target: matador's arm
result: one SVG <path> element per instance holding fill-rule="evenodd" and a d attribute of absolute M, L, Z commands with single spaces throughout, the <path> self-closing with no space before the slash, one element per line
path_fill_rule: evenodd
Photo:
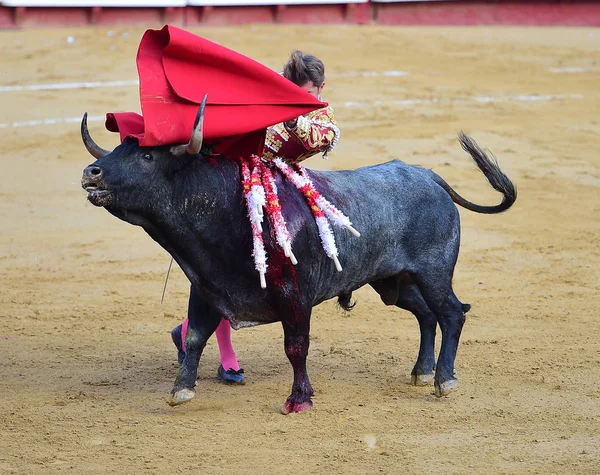
<path fill-rule="evenodd" d="M 314 111 L 307 115 L 298 117 L 295 127 L 290 127 L 286 122 L 285 127 L 291 137 L 298 143 L 308 152 L 318 153 L 319 152 L 325 152 L 325 154 L 333 149 L 339 140 L 340 132 L 332 110 L 329 106 L 325 108 Z"/>

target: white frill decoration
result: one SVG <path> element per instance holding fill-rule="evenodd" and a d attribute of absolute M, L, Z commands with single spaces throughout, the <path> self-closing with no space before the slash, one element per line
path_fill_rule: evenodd
<path fill-rule="evenodd" d="M 336 226 L 345 228 L 355 236 L 360 237 L 360 233 L 353 227 L 350 219 L 319 193 L 316 197 L 315 200 L 319 207 L 324 211 L 327 216 Z M 314 185 L 308 176 L 305 169 L 299 165 L 297 165 L 297 171 L 306 181 L 312 189 L 314 189 Z"/>
<path fill-rule="evenodd" d="M 307 173 L 301 166 L 296 164 L 296 170 L 286 164 L 281 158 L 277 158 L 272 161 L 276 166 L 297 189 L 303 193 L 310 207 L 316 222 L 324 249 L 327 255 L 333 260 L 338 271 L 342 270 L 338 257 L 338 252 L 334 236 L 328 218 L 337 226 L 346 228 L 355 236 L 360 237 L 360 233 L 351 226 L 351 221 L 332 204 L 322 196 L 315 188 Z"/>
<path fill-rule="evenodd" d="M 325 253 L 333 260 L 336 268 L 338 272 L 342 271 L 341 265 L 338 259 L 338 250 L 335 241 L 335 239 L 328 220 L 326 216 L 322 215 L 323 216 L 315 216 L 315 220 L 317 225 Z"/>
<path fill-rule="evenodd" d="M 261 289 L 266 287 L 267 257 L 262 236 L 262 225 L 263 215 L 259 212 L 265 204 L 265 193 L 259 178 L 258 183 L 252 183 L 252 177 L 255 173 L 251 173 L 247 163 L 245 161 L 241 161 L 243 187 L 249 216 L 253 239 L 253 255 L 256 269 L 259 273 Z"/>
<path fill-rule="evenodd" d="M 277 189 L 274 178 L 268 163 L 264 162 L 258 156 L 254 155 L 247 159 L 240 160 L 243 190 L 252 232 L 253 242 L 253 253 L 255 268 L 259 272 L 261 288 L 266 288 L 267 256 L 262 235 L 262 224 L 264 217 L 263 209 L 265 209 L 276 239 L 277 243 L 295 266 L 298 262 L 292 251 L 292 240 L 283 217 L 280 203 L 277 194 Z M 339 227 L 347 228 L 354 236 L 360 237 L 360 233 L 353 228 L 350 219 L 340 211 L 317 191 L 305 170 L 297 163 L 293 168 L 278 157 L 270 162 L 276 166 L 283 174 L 304 196 L 313 214 L 325 253 L 328 257 L 332 259 L 338 272 L 343 271 L 338 258 L 338 251 L 330 222 Z"/>
<path fill-rule="evenodd" d="M 294 266 L 298 263 L 295 256 L 292 251 L 291 244 L 291 236 L 288 231 L 285 221 L 282 214 L 281 206 L 278 199 L 277 188 L 271 171 L 267 166 L 263 166 L 262 172 L 263 184 L 266 196 L 266 209 L 276 237 L 276 241 L 283 251 L 285 256 L 290 259 Z"/>

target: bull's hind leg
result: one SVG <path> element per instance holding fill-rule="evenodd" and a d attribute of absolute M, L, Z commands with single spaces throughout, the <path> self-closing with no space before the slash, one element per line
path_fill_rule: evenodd
<path fill-rule="evenodd" d="M 436 368 L 434 382 L 436 396 L 440 397 L 446 395 L 457 387 L 457 381 L 454 375 L 454 363 L 461 333 L 466 317 L 464 311 L 467 307 L 460 302 L 453 291 L 451 283 L 451 274 L 436 273 L 415 275 L 414 278 L 428 307 L 434 314 L 440 327 L 442 335 L 442 342 Z"/>
<path fill-rule="evenodd" d="M 411 384 L 420 386 L 429 384 L 434 380 L 435 360 L 435 341 L 437 322 L 435 315 L 428 307 L 417 285 L 408 276 L 401 280 L 399 289 L 398 298 L 395 305 L 414 314 L 418 321 L 420 330 L 420 346 L 417 360 L 411 374 Z"/>
<path fill-rule="evenodd" d="M 282 322 L 284 333 L 284 342 L 285 352 L 293 368 L 294 377 L 291 395 L 287 398 L 282 411 L 287 414 L 294 412 L 301 412 L 312 408 L 312 403 L 311 398 L 315 393 L 310 383 L 306 367 L 306 362 L 309 346 L 309 316 L 306 318 L 301 318 L 291 322 L 287 320 Z"/>
<path fill-rule="evenodd" d="M 407 310 L 414 314 L 419 323 L 421 337 L 418 357 L 411 374 L 411 382 L 415 385 L 427 385 L 433 381 L 435 365 L 435 355 L 434 351 L 437 321 L 435 316 L 425 302 L 418 287 L 409 275 L 405 273 L 369 283 L 379 294 L 383 302 L 387 305 L 395 305 L 400 308 Z"/>
<path fill-rule="evenodd" d="M 195 391 L 194 387 L 196 382 L 199 360 L 207 341 L 215 331 L 221 319 L 221 317 L 208 306 L 206 302 L 201 299 L 192 288 L 190 294 L 188 310 L 188 314 L 189 322 L 185 338 L 186 351 L 173 387 L 171 392 L 172 397 L 169 403 L 174 406 L 181 404 L 190 400 L 195 396 Z"/>

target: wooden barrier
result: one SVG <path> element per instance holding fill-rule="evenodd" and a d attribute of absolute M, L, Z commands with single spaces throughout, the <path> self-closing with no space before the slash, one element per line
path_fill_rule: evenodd
<path fill-rule="evenodd" d="M 341 0 L 123 0 L 0 0 L 0 28 L 55 27 L 93 25 L 121 25 L 158 27 L 167 23 L 179 26 L 218 25 L 232 25 L 254 23 L 314 24 L 441 25 L 545 25 L 600 26 L 600 1 L 586 0 L 564 1 L 560 0 L 490 1 L 456 1 Z"/>

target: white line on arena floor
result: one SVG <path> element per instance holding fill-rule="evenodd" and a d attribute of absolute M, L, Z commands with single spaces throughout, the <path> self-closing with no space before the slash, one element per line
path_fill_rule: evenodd
<path fill-rule="evenodd" d="M 600 71 L 600 67 L 550 67 L 547 71 L 554 73 L 577 73 L 596 72 Z"/>
<path fill-rule="evenodd" d="M 546 102 L 556 100 L 583 99 L 585 96 L 581 94 L 563 94 L 561 95 L 524 95 L 502 96 L 470 96 L 451 98 L 407 99 L 403 99 L 387 101 L 378 100 L 372 101 L 347 101 L 343 103 L 343 107 L 353 107 L 396 106 L 407 106 L 429 104 L 450 104 L 472 102 L 483 104 L 494 103 L 519 102 Z M 72 117 L 68 118 L 56 118 L 7 123 L 0 123 L 0 129 L 12 127 L 11 128 L 70 123 L 80 123 L 82 117 Z M 105 116 L 88 116 L 88 122 L 105 121 Z"/>
<path fill-rule="evenodd" d="M 137 85 L 139 84 L 138 80 L 127 80 L 125 81 L 106 81 L 84 82 L 60 83 L 38 84 L 6 86 L 0 86 L 0 92 L 10 92 L 28 91 L 49 90 L 80 89 L 106 87 L 131 86 Z"/>
<path fill-rule="evenodd" d="M 45 125 L 51 125 L 67 123 L 80 123 L 82 119 L 81 117 L 73 117 L 69 118 L 55 118 L 39 120 L 34 120 L 17 122 L 7 123 L 0 123 L 0 128 L 17 127 L 27 127 Z M 88 122 L 99 121 L 105 120 L 105 116 L 90 116 L 87 118 Z"/>
<path fill-rule="evenodd" d="M 0 86 L 0 92 L 11 92 L 30 91 L 51 90 L 80 89 L 89 89 L 105 87 L 114 87 L 135 86 L 139 85 L 139 80 L 121 80 L 119 81 L 104 81 L 56 83 Z M 352 71 L 343 73 L 331 73 L 327 77 L 376 77 L 380 76 L 387 77 L 399 77 L 409 75 L 404 71 Z"/>
<path fill-rule="evenodd" d="M 565 94 L 561 95 L 525 95 L 503 96 L 470 96 L 451 98 L 410 99 L 365 101 L 349 101 L 342 103 L 346 107 L 358 107 L 381 106 L 397 105 L 404 106 L 428 104 L 447 104 L 467 102 L 488 103 L 519 102 L 539 102 L 566 99 L 582 99 L 585 97 L 581 94 Z"/>
<path fill-rule="evenodd" d="M 28 91 L 51 90 L 80 89 L 86 89 L 106 87 L 114 87 L 135 86 L 139 85 L 139 80 L 117 80 L 113 81 L 89 81 L 62 83 L 32 84 L 28 85 L 14 85 L 0 86 L 0 92 L 13 92 Z M 387 71 L 352 71 L 340 73 L 329 73 L 328 77 L 340 78 L 353 77 L 398 77 L 410 75 L 407 71 L 393 70 Z M 554 73 L 580 73 L 600 71 L 600 67 L 549 67 L 548 71 Z"/>
<path fill-rule="evenodd" d="M 352 72 L 338 73 L 328 73 L 326 77 L 341 77 L 339 78 L 348 77 L 379 77 L 377 76 L 392 77 L 406 76 L 410 73 L 403 71 L 384 71 L 380 72 L 376 71 L 350 71 Z"/>

